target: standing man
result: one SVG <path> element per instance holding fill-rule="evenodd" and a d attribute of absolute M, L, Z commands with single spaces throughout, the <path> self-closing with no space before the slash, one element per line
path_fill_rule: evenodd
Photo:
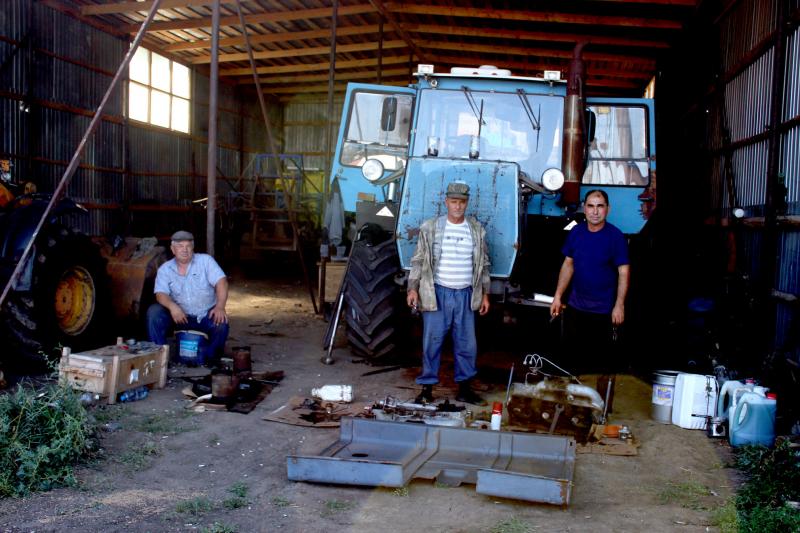
<path fill-rule="evenodd" d="M 578 224 L 571 230 L 562 249 L 565 258 L 560 270 L 557 287 L 550 310 L 553 317 L 559 316 L 566 306 L 562 302 L 563 294 L 572 281 L 572 289 L 566 314 L 569 337 L 578 348 L 572 355 L 583 358 L 591 356 L 596 359 L 607 359 L 600 364 L 612 365 L 611 341 L 615 331 L 625 320 L 625 309 L 624 305 L 629 283 L 629 262 L 627 244 L 623 233 L 616 227 L 606 221 L 610 208 L 607 194 L 601 190 L 591 190 L 585 195 L 584 204 L 585 223 Z M 584 360 L 578 363 L 586 364 L 591 362 Z"/>
<path fill-rule="evenodd" d="M 222 353 L 229 329 L 228 318 L 225 309 L 228 293 L 228 282 L 226 276 L 213 257 L 207 254 L 194 254 L 194 236 L 188 231 L 178 231 L 172 235 L 170 248 L 175 257 L 161 266 L 157 273 L 154 290 L 157 302 L 149 307 L 147 315 L 148 332 L 151 341 L 157 344 L 165 344 L 167 334 L 178 326 L 182 329 L 201 331 L 209 336 L 208 352 L 211 358 L 219 357 Z"/>
<path fill-rule="evenodd" d="M 424 329 L 423 338 L 423 371 L 415 381 L 422 386 L 422 391 L 416 399 L 418 403 L 433 402 L 432 388 L 438 381 L 442 346 L 447 335 L 452 335 L 455 372 L 455 381 L 459 384 L 456 400 L 477 405 L 486 405 L 485 401 L 471 389 L 470 382 L 476 373 L 477 344 L 475 334 L 475 310 L 484 316 L 490 308 L 488 293 L 490 287 L 489 262 L 485 229 L 476 219 L 464 216 L 469 197 L 469 186 L 462 182 L 452 182 L 447 186 L 446 199 L 447 215 L 425 220 L 420 227 L 417 246 L 411 261 L 411 270 L 408 281 L 407 305 L 422 312 Z"/>

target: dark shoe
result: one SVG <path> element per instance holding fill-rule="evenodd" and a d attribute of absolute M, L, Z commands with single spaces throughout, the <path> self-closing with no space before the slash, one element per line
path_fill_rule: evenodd
<path fill-rule="evenodd" d="M 423 385 L 421 393 L 415 398 L 415 402 L 419 404 L 429 403 L 433 403 L 432 385 Z"/>
<path fill-rule="evenodd" d="M 479 395 L 474 392 L 471 388 L 469 382 L 461 382 L 459 384 L 458 393 L 456 397 L 456 401 L 467 403 L 479 406 L 485 406 L 489 404 Z"/>

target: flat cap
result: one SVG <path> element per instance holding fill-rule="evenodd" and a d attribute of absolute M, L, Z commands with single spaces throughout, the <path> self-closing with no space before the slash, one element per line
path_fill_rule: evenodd
<path fill-rule="evenodd" d="M 174 233 L 171 237 L 171 241 L 194 241 L 193 234 L 185 230 L 181 230 Z"/>
<path fill-rule="evenodd" d="M 446 193 L 446 197 L 448 198 L 469 199 L 469 185 L 464 182 L 459 181 L 455 181 L 448 184 Z"/>

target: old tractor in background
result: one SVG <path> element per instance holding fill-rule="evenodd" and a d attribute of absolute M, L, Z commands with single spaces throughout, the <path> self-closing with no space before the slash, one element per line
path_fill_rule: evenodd
<path fill-rule="evenodd" d="M 165 251 L 154 239 L 118 238 L 111 240 L 93 239 L 75 229 L 71 222 L 88 211 L 71 199 L 62 199 L 57 203 L 35 240 L 33 250 L 4 304 L 1 331 L 5 344 L 0 364 L 12 365 L 39 355 L 49 355 L 52 348 L 61 345 L 70 346 L 74 351 L 111 344 L 118 335 L 140 335 L 142 331 L 141 319 L 152 297 L 153 283 L 157 267 L 165 260 Z M 50 195 L 38 193 L 31 182 L 17 184 L 11 179 L 10 162 L 3 160 L 0 185 L 0 281 L 5 287 L 50 200 Z"/>
<path fill-rule="evenodd" d="M 432 65 L 419 65 L 415 83 L 406 88 L 349 83 L 329 181 L 340 191 L 344 210 L 356 214 L 355 228 L 371 228 L 352 244 L 344 294 L 344 312 L 351 349 L 357 354 L 372 359 L 390 352 L 396 344 L 402 292 L 396 274 L 409 269 L 420 223 L 427 218 L 445 214 L 444 191 L 449 182 L 459 180 L 470 184 L 471 194 L 467 212 L 486 226 L 490 255 L 493 299 L 507 303 L 547 305 L 547 294 L 553 294 L 562 257 L 559 251 L 569 228 L 583 217 L 579 206 L 584 192 L 597 188 L 607 191 L 611 206 L 609 220 L 628 235 L 640 233 L 655 208 L 655 153 L 653 100 L 644 99 L 585 98 L 581 46 L 577 46 L 567 79 L 562 81 L 559 71 L 545 72 L 545 78 L 515 77 L 507 70 L 486 66 L 478 68 L 454 68 L 448 73 L 437 73 Z"/>

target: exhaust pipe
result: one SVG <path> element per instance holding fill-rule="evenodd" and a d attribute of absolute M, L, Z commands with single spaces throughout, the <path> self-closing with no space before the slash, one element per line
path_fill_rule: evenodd
<path fill-rule="evenodd" d="M 561 203 L 565 205 L 577 205 L 580 200 L 580 184 L 585 165 L 585 155 L 586 139 L 584 111 L 585 107 L 584 90 L 585 66 L 582 56 L 582 51 L 587 42 L 579 42 L 575 46 L 567 77 L 567 93 L 564 110 L 564 126 L 562 159 L 565 181 L 562 191 Z"/>

